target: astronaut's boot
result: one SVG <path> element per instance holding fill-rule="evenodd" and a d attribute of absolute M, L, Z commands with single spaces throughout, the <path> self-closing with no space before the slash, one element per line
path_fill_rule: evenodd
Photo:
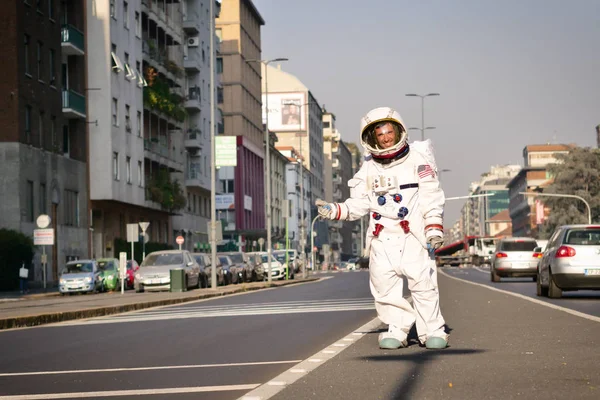
<path fill-rule="evenodd" d="M 445 349 L 448 345 L 448 341 L 446 338 L 438 337 L 429 337 L 426 341 L 425 345 L 427 349 Z"/>
<path fill-rule="evenodd" d="M 402 330 L 398 328 L 393 325 L 389 325 L 388 331 L 380 333 L 378 340 L 379 348 L 382 349 L 394 349 L 403 348 L 407 347 L 407 335 Z"/>

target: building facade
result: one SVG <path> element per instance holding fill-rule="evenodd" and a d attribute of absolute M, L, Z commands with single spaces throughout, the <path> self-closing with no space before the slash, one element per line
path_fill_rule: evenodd
<path fill-rule="evenodd" d="M 36 219 L 40 214 L 50 215 L 55 238 L 54 245 L 48 248 L 47 282 L 57 283 L 60 266 L 70 259 L 89 257 L 88 179 L 87 132 L 87 89 L 85 64 L 89 46 L 85 32 L 85 2 L 81 0 L 59 1 L 0 1 L 0 12 L 4 22 L 0 28 L 0 45 L 5 66 L 0 86 L 3 94 L 0 101 L 0 124 L 4 127 L 0 133 L 0 162 L 2 166 L 2 189 L 0 193 L 0 227 L 19 231 L 32 236 L 36 227 Z M 38 284 L 43 278 L 40 256 L 41 249 L 37 249 L 30 278 Z"/>
<path fill-rule="evenodd" d="M 229 230 L 225 232 L 233 241 L 250 243 L 261 237 L 266 238 L 265 193 L 265 133 L 261 116 L 261 83 L 260 64 L 245 62 L 251 60 L 259 60 L 261 55 L 261 28 L 264 24 L 264 20 L 251 0 L 222 0 L 220 15 L 216 21 L 216 33 L 220 40 L 220 49 L 217 59 L 217 70 L 221 84 L 217 95 L 219 107 L 222 111 L 222 124 L 218 133 L 228 136 L 236 136 L 238 153 L 237 166 L 220 168 L 218 172 L 218 178 L 221 183 L 227 180 L 228 194 L 234 194 L 235 202 L 235 221 L 228 223 Z"/>

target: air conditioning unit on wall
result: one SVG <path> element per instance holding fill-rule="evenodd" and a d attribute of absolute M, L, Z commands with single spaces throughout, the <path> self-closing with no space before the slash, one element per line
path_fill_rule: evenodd
<path fill-rule="evenodd" d="M 187 43 L 188 47 L 198 47 L 200 42 L 199 37 L 197 36 L 195 37 L 190 37 L 187 39 Z"/>

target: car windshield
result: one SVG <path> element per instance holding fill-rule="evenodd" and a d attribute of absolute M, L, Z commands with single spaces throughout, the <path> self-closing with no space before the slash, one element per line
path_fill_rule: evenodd
<path fill-rule="evenodd" d="M 142 267 L 157 266 L 172 265 L 179 264 L 183 263 L 182 253 L 158 253 L 156 254 L 151 254 L 146 258 L 142 264 Z"/>
<path fill-rule="evenodd" d="M 489 240 L 483 240 L 483 246 L 486 247 L 494 247 L 496 242 L 496 241 L 492 239 L 487 239 Z"/>
<path fill-rule="evenodd" d="M 230 265 L 230 261 L 228 257 L 224 256 L 220 256 L 219 259 L 220 264 L 225 265 Z"/>
<path fill-rule="evenodd" d="M 201 266 L 205 266 L 204 259 L 202 256 L 197 255 L 195 256 L 194 257 L 194 258 L 199 265 Z"/>
<path fill-rule="evenodd" d="M 276 260 L 280 262 L 285 263 L 286 259 L 286 253 L 284 252 L 275 252 L 274 251 L 273 256 Z M 263 262 L 266 262 L 266 255 L 265 257 Z M 289 259 L 289 256 L 288 257 Z"/>
<path fill-rule="evenodd" d="M 102 271 L 115 270 L 116 268 L 116 266 L 114 262 L 112 261 L 98 261 L 98 268 Z"/>
<path fill-rule="evenodd" d="M 587 245 L 596 246 L 600 245 L 600 228 L 595 229 L 579 229 L 577 230 L 573 229 L 569 230 L 565 236 L 564 243 L 574 245 Z"/>
<path fill-rule="evenodd" d="M 245 262 L 241 253 L 231 253 L 233 254 L 229 254 L 229 258 L 231 259 L 233 263 L 240 264 Z"/>
<path fill-rule="evenodd" d="M 288 252 L 289 258 L 293 260 L 295 255 L 293 250 L 288 250 Z"/>
<path fill-rule="evenodd" d="M 74 263 L 72 264 L 67 264 L 64 273 L 88 273 L 93 271 L 93 264 L 91 263 Z"/>
<path fill-rule="evenodd" d="M 263 254 L 265 255 L 261 255 L 262 264 L 263 263 L 267 263 L 268 261 L 268 254 Z M 273 262 L 273 255 L 271 259 Z"/>
<path fill-rule="evenodd" d="M 537 243 L 534 241 L 507 241 L 502 243 L 500 250 L 505 251 L 513 251 L 517 252 L 521 251 L 525 252 L 526 251 L 533 251 L 537 247 Z"/>

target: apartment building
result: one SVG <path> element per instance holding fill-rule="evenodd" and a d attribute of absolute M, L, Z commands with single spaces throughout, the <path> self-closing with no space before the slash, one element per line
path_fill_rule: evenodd
<path fill-rule="evenodd" d="M 0 2 L 0 12 L 4 22 L 0 27 L 0 47 L 4 62 L 3 77 L 0 81 L 0 124 L 3 128 L 0 132 L 0 162 L 2 166 L 0 200 L 0 227 L 14 229 L 33 236 L 37 217 L 42 214 L 50 215 L 55 236 L 54 245 L 47 247 L 48 258 L 47 279 L 48 283 L 57 282 L 59 266 L 71 259 L 89 257 L 88 183 L 86 101 L 89 94 L 86 83 L 85 60 L 89 49 L 84 32 L 85 22 L 85 2 L 81 0 L 19 0 Z M 43 277 L 39 252 L 34 257 L 32 280 L 40 283 Z"/>
<path fill-rule="evenodd" d="M 264 24 L 264 20 L 251 0 L 222 0 L 220 15 L 216 20 L 216 33 L 220 40 L 220 49 L 217 59 L 217 70 L 221 84 L 217 92 L 218 104 L 222 114 L 222 123 L 217 133 L 228 136 L 237 136 L 237 167 L 221 167 L 218 172 L 219 187 L 227 189 L 227 194 L 233 194 L 234 202 L 229 214 L 227 235 L 237 242 L 252 242 L 261 237 L 266 239 L 265 192 L 265 132 L 261 118 L 261 79 L 259 62 L 248 63 L 249 60 L 259 60 L 261 55 L 261 28 Z"/>
<path fill-rule="evenodd" d="M 365 229 L 368 225 L 368 220 L 369 216 L 365 216 L 356 222 L 352 229 L 352 238 L 353 242 L 352 253 L 354 256 L 358 256 L 362 255 L 365 237 Z M 351 153 L 352 161 L 352 176 L 357 173 L 361 166 L 364 159 L 361 152 L 356 144 L 352 143 L 345 143 Z"/>

